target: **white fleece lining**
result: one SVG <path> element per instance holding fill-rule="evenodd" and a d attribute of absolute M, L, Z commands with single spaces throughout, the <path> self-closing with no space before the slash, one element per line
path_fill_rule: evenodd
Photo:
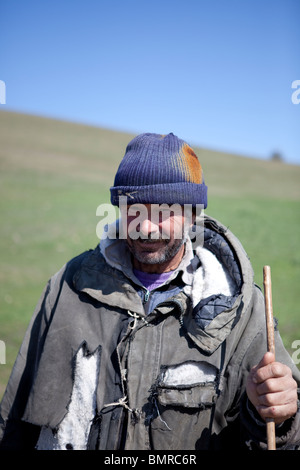
<path fill-rule="evenodd" d="M 70 403 L 68 408 L 68 412 L 60 424 L 57 433 L 54 435 L 49 427 L 43 427 L 37 445 L 37 450 L 64 450 L 71 446 L 75 450 L 82 450 L 86 449 L 91 423 L 95 415 L 96 409 L 96 389 L 100 362 L 98 349 L 92 355 L 84 355 L 84 347 L 81 347 L 76 356 L 74 383 Z"/>
<path fill-rule="evenodd" d="M 201 262 L 201 266 L 197 270 L 194 275 L 192 290 L 192 298 L 194 308 L 199 302 L 199 301 L 212 295 L 222 294 L 226 296 L 230 296 L 234 295 L 235 286 L 230 277 L 226 273 L 222 266 L 213 253 L 206 249 L 198 246 L 196 253 Z"/>
<path fill-rule="evenodd" d="M 187 362 L 182 364 L 168 367 L 163 374 L 162 381 L 161 385 L 167 386 L 192 385 L 196 384 L 203 383 L 213 382 L 216 377 L 216 369 L 208 363 L 202 362 Z"/>

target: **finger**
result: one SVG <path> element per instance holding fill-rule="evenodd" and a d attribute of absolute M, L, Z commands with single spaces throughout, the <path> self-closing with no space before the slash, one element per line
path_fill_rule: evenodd
<path fill-rule="evenodd" d="M 279 424 L 290 418 L 296 413 L 297 409 L 293 404 L 283 404 L 285 405 L 273 406 L 269 407 L 261 405 L 262 406 L 257 406 L 256 408 L 262 418 L 266 420 L 268 418 L 274 419 L 275 424 Z"/>
<path fill-rule="evenodd" d="M 270 393 L 286 392 L 290 390 L 294 390 L 297 388 L 297 384 L 292 377 L 283 376 L 285 377 L 281 377 L 271 378 L 260 383 L 256 386 L 256 393 L 259 395 L 264 395 Z"/>
<path fill-rule="evenodd" d="M 251 369 L 251 374 L 253 378 L 254 382 L 256 382 L 255 377 L 255 375 L 258 369 L 267 365 L 270 363 L 274 362 L 275 358 L 273 354 L 269 352 L 267 352 L 263 357 L 260 362 Z"/>
<path fill-rule="evenodd" d="M 257 368 L 263 367 L 274 362 L 275 360 L 275 356 L 274 354 L 270 352 L 266 352 L 260 362 L 257 367 L 259 367 Z"/>
<path fill-rule="evenodd" d="M 285 405 L 292 404 L 296 404 L 296 395 L 294 390 L 287 390 L 289 391 L 285 391 L 274 393 L 269 393 L 262 395 L 258 395 L 257 400 L 258 406 L 264 406 L 268 407 Z"/>
<path fill-rule="evenodd" d="M 253 379 L 254 383 L 259 384 L 269 379 L 273 378 L 277 378 L 287 376 L 291 376 L 291 373 L 289 368 L 283 364 L 276 362 L 271 362 L 266 365 L 256 369 L 256 370 L 253 375 Z"/>

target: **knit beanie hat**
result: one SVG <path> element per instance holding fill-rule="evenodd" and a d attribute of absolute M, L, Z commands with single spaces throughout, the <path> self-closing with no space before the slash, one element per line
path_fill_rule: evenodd
<path fill-rule="evenodd" d="M 115 176 L 114 185 L 111 189 L 111 203 L 119 206 L 119 196 L 127 196 L 127 204 L 141 203 L 146 204 L 190 204 L 194 206 L 201 203 L 206 209 L 207 205 L 207 189 L 203 177 L 202 169 L 198 159 L 191 147 L 172 133 L 165 135 L 147 133 L 136 136 L 128 145 L 126 151 Z"/>

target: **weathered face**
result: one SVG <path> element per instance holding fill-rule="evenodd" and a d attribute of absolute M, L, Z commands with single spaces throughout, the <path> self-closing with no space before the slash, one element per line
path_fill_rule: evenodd
<path fill-rule="evenodd" d="M 157 268 L 155 272 L 163 272 L 165 265 L 172 266 L 179 263 L 184 251 L 184 245 L 191 222 L 190 215 L 185 214 L 183 208 L 177 204 L 172 206 L 153 204 L 135 204 L 132 206 L 127 206 L 126 218 L 122 218 L 123 230 L 126 230 L 128 247 L 134 257 L 135 267 L 139 266 L 142 270 L 153 271 Z"/>

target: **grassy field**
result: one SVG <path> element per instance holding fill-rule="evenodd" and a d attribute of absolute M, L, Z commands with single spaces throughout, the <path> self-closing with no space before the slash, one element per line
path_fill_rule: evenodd
<path fill-rule="evenodd" d="M 6 343 L 6 364 L 0 364 L 0 398 L 4 390 L 26 328 L 39 297 L 48 279 L 70 258 L 97 244 L 96 229 L 97 222 L 96 209 L 99 204 L 109 201 L 109 188 L 113 183 L 114 175 L 131 135 L 77 124 L 0 111 L 0 212 L 1 220 L 0 253 L 0 339 Z M 292 341 L 300 339 L 300 322 L 297 296 L 300 278 L 300 252 L 299 248 L 300 230 L 300 167 L 277 162 L 259 160 L 202 149 L 195 149 L 204 169 L 205 179 L 209 189 L 209 202 L 207 213 L 223 222 L 240 238 L 254 266 L 256 282 L 262 287 L 262 268 L 265 263 L 271 265 L 272 275 L 274 312 L 279 322 L 279 327 L 286 347 L 292 352 Z"/>

